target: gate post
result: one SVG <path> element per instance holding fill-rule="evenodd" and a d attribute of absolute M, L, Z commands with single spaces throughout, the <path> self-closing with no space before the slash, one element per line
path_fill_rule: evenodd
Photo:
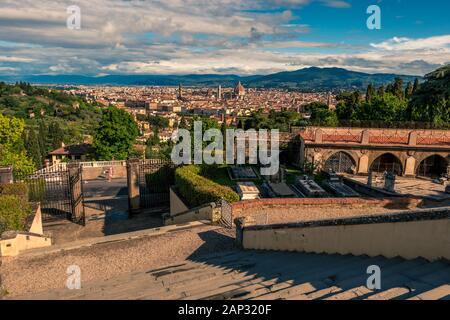
<path fill-rule="evenodd" d="M 9 167 L 0 167 L 0 184 L 9 184 L 13 183 L 13 167 L 11 166 L 7 166 Z"/>
<path fill-rule="evenodd" d="M 140 159 L 129 159 L 127 162 L 127 174 L 128 194 L 129 214 L 133 214 L 139 212 L 140 208 L 140 201 L 139 178 L 139 173 Z"/>
<path fill-rule="evenodd" d="M 83 200 L 82 187 L 82 169 L 79 163 L 75 162 L 75 163 L 67 163 L 67 169 L 69 177 L 69 184 L 70 194 L 71 208 L 72 214 L 71 221 L 85 226 L 85 216 Z"/>

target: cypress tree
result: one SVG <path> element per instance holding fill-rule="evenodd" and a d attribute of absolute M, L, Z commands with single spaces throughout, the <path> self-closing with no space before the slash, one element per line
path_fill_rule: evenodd
<path fill-rule="evenodd" d="M 414 82 L 413 89 L 413 93 L 416 93 L 420 86 L 419 81 L 419 80 L 417 77 Z"/>
<path fill-rule="evenodd" d="M 397 77 L 394 82 L 392 90 L 394 91 L 392 93 L 396 96 L 401 99 L 404 99 L 403 81 L 401 78 Z"/>
<path fill-rule="evenodd" d="M 28 131 L 28 135 L 26 141 L 26 147 L 28 155 L 33 161 L 38 168 L 42 168 L 43 156 L 42 152 L 40 148 L 39 140 L 34 129 L 32 128 Z"/>
<path fill-rule="evenodd" d="M 60 148 L 62 143 L 64 139 L 64 134 L 58 122 L 52 122 L 49 127 L 49 133 L 48 131 L 50 141 L 50 145 L 53 150 Z"/>
<path fill-rule="evenodd" d="M 42 155 L 46 155 L 50 150 L 48 142 L 48 129 L 44 121 L 40 121 L 39 125 L 38 134 L 38 138 L 41 151 L 44 154 Z"/>
<path fill-rule="evenodd" d="M 408 82 L 408 84 L 405 90 L 405 98 L 409 99 L 413 94 L 414 90 L 413 84 L 412 82 Z"/>
<path fill-rule="evenodd" d="M 366 101 L 367 103 L 371 102 L 375 95 L 375 90 L 373 85 L 371 84 L 369 84 L 367 88 L 366 95 Z"/>

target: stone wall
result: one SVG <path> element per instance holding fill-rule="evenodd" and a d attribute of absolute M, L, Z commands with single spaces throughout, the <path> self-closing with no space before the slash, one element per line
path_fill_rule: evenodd
<path fill-rule="evenodd" d="M 245 249 L 275 250 L 335 254 L 367 255 L 372 257 L 381 255 L 388 258 L 400 257 L 410 259 L 421 257 L 431 260 L 450 259 L 450 209 L 445 209 L 402 213 L 402 214 L 321 221 L 261 226 L 246 226 L 242 220 L 238 220 L 238 244 Z"/>
<path fill-rule="evenodd" d="M 169 214 L 163 216 L 164 225 L 172 225 L 185 223 L 197 221 L 208 221 L 212 223 L 215 223 L 219 221 L 221 217 L 221 209 L 217 207 L 215 203 L 211 203 L 202 206 L 190 209 L 184 212 L 178 213 L 173 215 Z"/>
<path fill-rule="evenodd" d="M 26 231 L 22 232 L 15 231 L 11 231 L 3 233 L 0 238 L 0 257 L 11 256 L 17 256 L 21 252 L 25 250 L 50 246 L 52 245 L 52 240 L 43 234 L 42 216 L 40 206 L 36 205 L 33 209 L 33 214 L 28 217 L 26 223 Z"/>

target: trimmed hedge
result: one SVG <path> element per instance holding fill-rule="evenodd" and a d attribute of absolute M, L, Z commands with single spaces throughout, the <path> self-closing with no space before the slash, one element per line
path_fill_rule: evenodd
<path fill-rule="evenodd" d="M 0 195 L 14 195 L 27 199 L 28 197 L 28 186 L 24 183 L 14 183 L 12 184 L 1 184 L 0 187 Z"/>
<path fill-rule="evenodd" d="M 170 186 L 174 184 L 174 170 L 175 169 L 168 165 L 163 167 L 153 173 L 149 173 L 145 175 L 146 183 L 148 188 L 150 192 L 155 193 L 168 193 Z"/>
<path fill-rule="evenodd" d="M 6 231 L 23 231 L 25 225 L 26 219 L 32 212 L 31 206 L 25 198 L 15 195 L 0 195 L 0 234 Z"/>
<path fill-rule="evenodd" d="M 201 168 L 197 166 L 191 165 L 178 168 L 175 173 L 175 183 L 177 190 L 190 207 L 196 207 L 223 199 L 231 203 L 239 201 L 240 199 L 239 195 L 230 188 L 225 186 L 220 185 L 200 175 Z"/>

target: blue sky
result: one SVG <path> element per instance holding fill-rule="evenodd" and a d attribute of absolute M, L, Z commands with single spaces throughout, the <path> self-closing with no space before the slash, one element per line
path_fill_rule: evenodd
<path fill-rule="evenodd" d="M 434 0 L 423 1 L 415 0 L 132 0 L 78 0 L 68 1 L 0 0 L 0 74 L 79 74 L 92 75 L 115 74 L 166 74 L 211 73 L 262 74 L 314 66 L 325 67 L 339 67 L 371 73 L 382 72 L 422 75 L 450 62 L 450 1 Z M 368 30 L 366 8 L 374 3 L 381 8 L 382 30 Z M 67 6 L 77 4 L 81 11 L 81 30 L 71 30 L 66 27 Z"/>

